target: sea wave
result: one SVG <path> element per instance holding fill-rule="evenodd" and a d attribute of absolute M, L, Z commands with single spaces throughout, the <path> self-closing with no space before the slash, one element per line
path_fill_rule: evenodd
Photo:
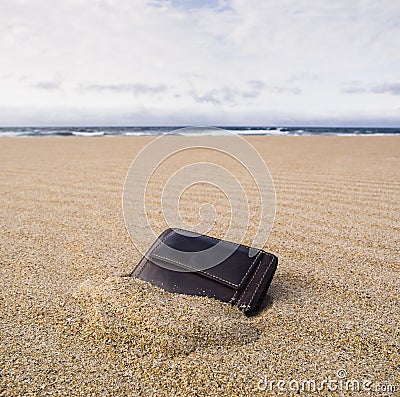
<path fill-rule="evenodd" d="M 66 137 L 91 137 L 124 136 L 130 137 L 139 136 L 159 136 L 169 134 L 191 136 L 201 135 L 212 136 L 220 136 L 226 134 L 226 130 L 232 133 L 244 136 L 291 136 L 308 135 L 339 136 L 371 136 L 394 135 L 400 135 L 400 128 L 343 127 L 307 127 L 261 126 L 224 126 L 216 128 L 212 127 L 207 128 L 193 127 L 188 128 L 180 126 L 173 127 L 169 126 L 135 126 L 113 127 L 107 126 L 105 127 L 0 127 L 0 137 L 47 137 L 51 136 Z"/>

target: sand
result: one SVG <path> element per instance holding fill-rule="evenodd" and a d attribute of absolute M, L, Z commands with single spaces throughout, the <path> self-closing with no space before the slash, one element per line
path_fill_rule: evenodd
<path fill-rule="evenodd" d="M 400 137 L 254 137 L 248 138 L 267 162 L 275 184 L 277 199 L 277 212 L 274 228 L 264 248 L 279 257 L 279 266 L 264 304 L 264 310 L 257 316 L 248 319 L 237 309 L 210 299 L 173 295 L 126 276 L 141 258 L 125 230 L 121 206 L 122 187 L 130 162 L 150 138 L 4 138 L 0 140 L 0 228 L 0 395 L 98 395 L 218 396 L 297 395 L 295 389 L 304 380 L 315 381 L 318 387 L 329 376 L 334 382 L 315 395 L 361 395 L 342 383 L 348 380 L 360 381 L 360 387 L 370 387 L 373 395 L 396 395 L 400 389 L 399 273 L 400 241 Z M 152 214 L 152 222 L 162 230 L 161 213 Z M 286 391 L 279 391 L 277 380 L 286 382 Z M 224 230 L 222 224 L 213 233 L 218 236 Z"/>

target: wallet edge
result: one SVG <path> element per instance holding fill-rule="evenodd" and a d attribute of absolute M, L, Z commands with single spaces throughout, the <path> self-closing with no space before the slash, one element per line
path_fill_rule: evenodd
<path fill-rule="evenodd" d="M 278 265 L 278 258 L 272 254 L 264 251 L 265 255 L 261 259 L 246 287 L 240 296 L 234 304 L 247 315 L 252 315 L 257 309 L 262 299 L 268 291 L 268 289 Z M 268 257 L 270 258 L 266 265 L 263 267 L 264 261 Z"/>

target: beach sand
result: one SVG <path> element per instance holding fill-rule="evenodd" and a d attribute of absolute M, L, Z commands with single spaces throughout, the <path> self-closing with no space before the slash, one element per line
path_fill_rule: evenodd
<path fill-rule="evenodd" d="M 396 395 L 400 389 L 400 313 L 399 309 L 400 207 L 400 137 L 249 137 L 249 141 L 265 159 L 275 183 L 277 201 L 275 225 L 264 249 L 279 256 L 279 265 L 261 313 L 248 319 L 237 309 L 210 299 L 173 295 L 126 276 L 142 256 L 134 247 L 124 226 L 121 202 L 124 179 L 132 159 L 150 139 L 145 137 L 117 138 L 6 138 L 0 139 L 0 228 L 0 396 L 36 395 L 252 396 L 279 394 L 277 380 L 285 381 L 283 387 L 295 389 L 304 380 L 315 381 L 318 387 L 325 378 L 360 381 L 360 387 L 370 387 L 373 395 Z M 340 390 L 329 391 L 326 383 L 317 395 L 341 395 Z M 378 385 L 385 387 L 397 386 L 397 393 L 375 391 Z M 162 231 L 163 223 L 159 212 L 153 215 L 153 221 Z M 334 383 L 347 396 L 361 394 Z M 289 389 L 280 395 L 299 395 Z M 364 379 L 373 382 L 363 386 Z"/>

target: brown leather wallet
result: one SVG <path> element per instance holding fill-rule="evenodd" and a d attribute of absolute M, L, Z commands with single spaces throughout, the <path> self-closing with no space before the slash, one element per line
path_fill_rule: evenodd
<path fill-rule="evenodd" d="M 256 312 L 267 291 L 278 264 L 278 258 L 274 255 L 265 251 L 180 229 L 167 229 L 156 240 L 131 274 L 131 276 L 148 282 L 169 292 L 210 297 L 235 305 L 247 315 L 251 315 Z"/>

